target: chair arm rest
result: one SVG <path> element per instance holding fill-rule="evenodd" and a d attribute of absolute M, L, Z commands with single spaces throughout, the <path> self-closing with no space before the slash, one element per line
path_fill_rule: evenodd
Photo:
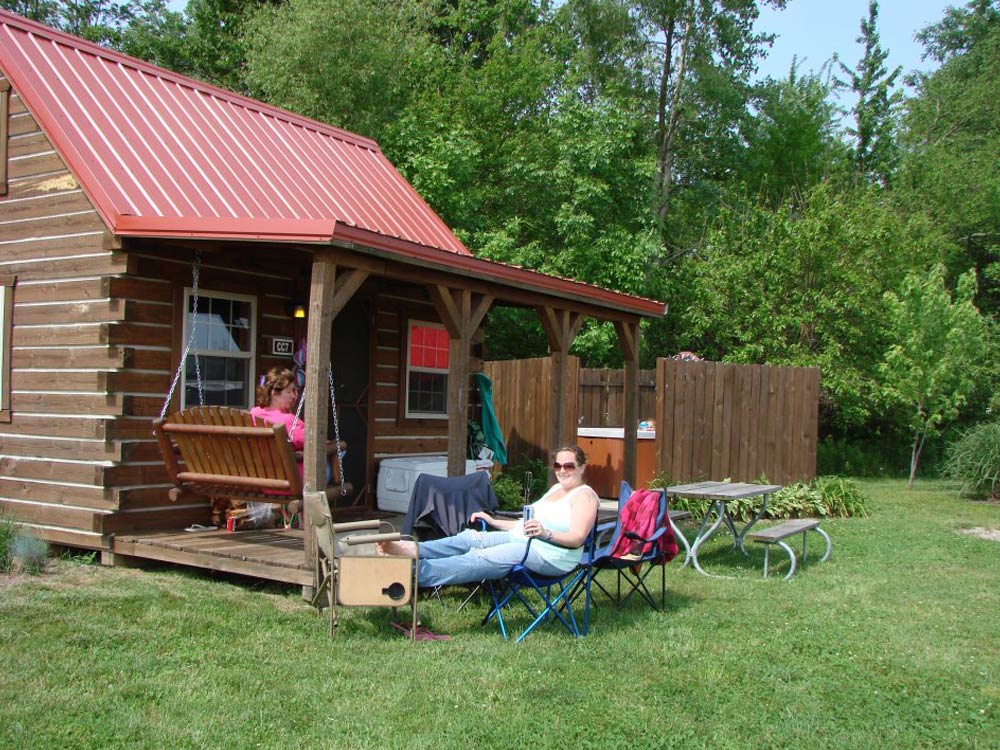
<path fill-rule="evenodd" d="M 348 545 L 370 544 L 374 543 L 399 541 L 404 537 L 399 533 L 382 533 L 378 534 L 369 534 L 342 538 L 340 541 Z"/>

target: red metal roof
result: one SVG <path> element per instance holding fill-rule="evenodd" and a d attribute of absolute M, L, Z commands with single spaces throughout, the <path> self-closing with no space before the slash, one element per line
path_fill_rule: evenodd
<path fill-rule="evenodd" d="M 287 242 L 355 243 L 419 261 L 450 266 L 456 270 L 638 314 L 663 316 L 665 304 L 474 257 L 383 155 L 374 141 L 197 81 L 104 48 L 0 9 L 0 67 L 74 174 L 112 232 L 120 236 L 248 239 Z"/>
<path fill-rule="evenodd" d="M 82 184 L 112 232 L 125 235 L 200 236 L 305 241 L 330 241 L 335 222 L 463 255 L 469 252 L 395 169 L 373 141 L 155 67 L 3 11 L 0 15 L 0 60 L 7 77 Z"/>

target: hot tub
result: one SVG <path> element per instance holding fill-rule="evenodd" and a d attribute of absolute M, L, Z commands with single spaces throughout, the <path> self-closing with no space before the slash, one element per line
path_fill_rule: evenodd
<path fill-rule="evenodd" d="M 624 429 L 611 427 L 580 427 L 577 432 L 579 445 L 588 456 L 588 462 L 585 472 L 585 480 L 601 497 L 617 499 L 620 491 L 620 484 L 623 479 L 624 445 Z M 638 487 L 643 487 L 656 475 L 655 430 L 645 430 L 639 429 L 638 434 L 636 477 Z"/>

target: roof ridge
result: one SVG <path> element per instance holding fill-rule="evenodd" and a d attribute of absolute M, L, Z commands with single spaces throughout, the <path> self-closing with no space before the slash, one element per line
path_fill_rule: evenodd
<path fill-rule="evenodd" d="M 380 153 L 382 149 L 375 140 L 284 109 L 175 72 L 24 17 L 0 7 L 0 25 L 10 25 L 30 34 L 37 34 L 56 44 L 62 44 L 78 51 L 135 69 L 203 94 L 223 100 L 265 116 L 273 116 L 298 126 Z"/>

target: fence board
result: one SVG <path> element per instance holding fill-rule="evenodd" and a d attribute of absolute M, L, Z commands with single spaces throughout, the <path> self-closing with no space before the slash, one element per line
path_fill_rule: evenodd
<path fill-rule="evenodd" d="M 780 484 L 812 478 L 815 474 L 818 421 L 819 369 L 813 368 L 775 367 L 659 359 L 655 370 L 642 371 L 641 394 L 650 378 L 654 383 L 647 404 L 639 411 L 640 419 L 656 419 L 656 473 L 664 472 L 674 482 L 713 480 L 755 481 L 762 478 Z M 495 405 L 513 462 L 523 455 L 544 458 L 552 447 L 546 445 L 551 367 L 549 358 L 483 363 L 487 374 L 494 382 Z M 578 404 L 582 426 L 618 426 L 608 423 L 623 402 L 623 372 L 580 369 L 577 358 L 572 358 L 565 395 L 569 404 Z M 572 412 L 567 420 L 567 441 L 572 440 L 578 416 Z"/>

